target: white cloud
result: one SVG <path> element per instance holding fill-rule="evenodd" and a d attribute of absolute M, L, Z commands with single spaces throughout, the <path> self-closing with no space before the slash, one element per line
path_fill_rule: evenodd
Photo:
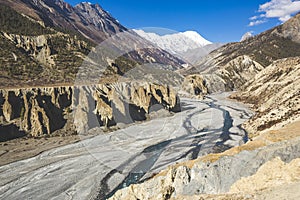
<path fill-rule="evenodd" d="M 267 16 L 264 14 L 260 14 L 259 18 L 260 17 L 262 18 L 265 17 Z"/>
<path fill-rule="evenodd" d="M 269 18 L 279 18 L 279 20 L 283 22 L 288 20 L 291 16 L 291 15 L 296 13 L 300 11 L 300 1 L 284 0 L 273 0 L 264 4 L 260 5 L 259 10 L 259 12 L 264 12 L 266 17 Z"/>
<path fill-rule="evenodd" d="M 258 16 L 254 16 L 252 17 L 248 18 L 252 21 L 258 19 Z"/>
<path fill-rule="evenodd" d="M 266 22 L 268 21 L 266 20 L 257 20 L 255 21 L 251 21 L 248 26 L 251 26 L 249 27 L 254 26 L 265 23 Z"/>
<path fill-rule="evenodd" d="M 276 18 L 282 22 L 284 22 L 290 19 L 292 15 L 298 13 L 296 12 L 300 12 L 300 0 L 272 0 L 270 1 L 265 3 L 259 6 L 258 12 L 262 14 L 248 18 L 252 21 L 249 24 L 249 26 L 253 26 L 265 23 L 267 18 Z"/>

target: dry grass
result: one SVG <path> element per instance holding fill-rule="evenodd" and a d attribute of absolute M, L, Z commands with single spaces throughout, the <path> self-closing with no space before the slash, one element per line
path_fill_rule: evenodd
<path fill-rule="evenodd" d="M 257 140 L 264 140 L 269 141 L 274 143 L 286 140 L 290 140 L 296 137 L 300 137 L 300 121 L 296 121 L 296 122 L 290 124 L 278 130 L 272 130 L 265 133 L 260 134 L 256 139 Z"/>

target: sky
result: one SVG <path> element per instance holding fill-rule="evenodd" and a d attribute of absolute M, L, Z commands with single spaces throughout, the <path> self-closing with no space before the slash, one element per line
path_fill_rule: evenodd
<path fill-rule="evenodd" d="M 281 24 L 300 11 L 300 0 L 217 0 L 153 0 L 149 1 L 139 0 L 88 0 L 92 3 L 98 3 L 103 9 L 107 11 L 123 25 L 128 28 L 135 29 L 150 27 L 156 27 L 169 29 L 181 32 L 191 30 L 196 31 L 209 41 L 222 43 L 229 42 L 239 41 L 244 34 L 248 32 L 254 35 L 258 34 L 275 26 Z M 64 0 L 74 6 L 78 3 L 83 2 L 80 0 Z"/>

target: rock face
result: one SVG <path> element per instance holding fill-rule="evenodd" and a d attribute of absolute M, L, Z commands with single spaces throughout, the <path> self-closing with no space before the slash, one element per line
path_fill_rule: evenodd
<path fill-rule="evenodd" d="M 182 89 L 190 94 L 195 96 L 201 99 L 203 99 L 205 95 L 209 94 L 208 93 L 207 89 L 206 84 L 203 77 L 199 75 L 190 75 L 186 77 L 185 77 L 184 81 L 182 85 Z"/>
<path fill-rule="evenodd" d="M 176 94 L 173 90 L 166 86 L 144 83 L 118 83 L 114 84 L 108 84 L 89 86 L 77 86 L 53 87 L 37 88 L 15 89 L 0 90 L 0 100 L 1 108 L 0 112 L 1 124 L 1 128 L 9 126 L 15 127 L 1 136 L 2 141 L 13 138 L 19 132 L 24 132 L 34 136 L 48 135 L 57 132 L 68 132 L 68 134 L 76 132 L 83 133 L 89 129 L 100 125 L 107 127 L 121 123 L 129 124 L 138 121 L 145 120 L 152 106 L 159 104 L 169 111 L 176 111 L 179 103 Z"/>
<path fill-rule="evenodd" d="M 232 98 L 251 104 L 258 114 L 244 125 L 250 134 L 254 134 L 258 131 L 261 131 L 272 127 L 277 128 L 290 123 L 296 120 L 300 117 L 300 60 L 299 56 L 294 58 L 280 59 L 260 72 L 252 79 L 244 85 L 241 93 L 238 93 L 232 96 Z"/>
<path fill-rule="evenodd" d="M 238 89 L 244 84 L 248 81 L 264 68 L 262 65 L 255 61 L 250 58 L 249 56 L 244 55 L 236 58 L 232 60 L 223 66 L 223 67 L 212 73 L 205 74 L 205 79 L 207 83 L 207 86 L 210 92 L 223 91 L 230 91 Z"/>
<path fill-rule="evenodd" d="M 59 56 L 55 53 L 56 50 L 53 44 L 54 44 L 56 39 L 65 40 L 67 43 L 66 47 L 70 51 L 78 51 L 72 56 L 80 57 L 84 56 L 83 52 L 88 50 L 90 48 L 86 41 L 80 40 L 67 34 L 60 33 L 54 34 L 43 35 L 35 36 L 27 36 L 15 34 L 11 34 L 3 33 L 4 37 L 14 43 L 15 43 L 16 47 L 21 49 L 25 51 L 30 56 L 36 59 L 40 63 L 47 66 L 54 67 L 60 64 L 55 57 Z"/>
<path fill-rule="evenodd" d="M 289 163 L 284 163 L 280 158 L 276 158 L 266 163 L 261 167 L 259 169 L 256 174 L 252 176 L 243 178 L 231 186 L 230 192 L 233 193 L 245 192 L 243 193 L 252 192 L 256 192 L 268 188 L 279 186 L 283 183 L 288 184 L 295 182 L 300 182 L 300 159 L 298 158 L 293 160 Z"/>

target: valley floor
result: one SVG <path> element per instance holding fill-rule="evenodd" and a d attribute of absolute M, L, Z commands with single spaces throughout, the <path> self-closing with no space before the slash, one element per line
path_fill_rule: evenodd
<path fill-rule="evenodd" d="M 204 101 L 184 98 L 180 100 L 182 111 L 170 117 L 154 119 L 144 123 L 138 124 L 107 134 L 103 134 L 87 139 L 79 136 L 78 142 L 44 152 L 32 158 L 11 163 L 0 167 L 0 199 L 17 199 L 21 196 L 25 199 L 64 199 L 68 198 L 77 199 L 104 199 L 112 195 L 116 190 L 151 177 L 167 167 L 178 162 L 194 159 L 209 153 L 217 153 L 242 144 L 247 140 L 246 132 L 241 128 L 241 124 L 250 118 L 252 114 L 245 106 L 239 103 L 227 100 L 228 93 L 208 96 Z M 90 132 L 95 133 L 100 130 L 95 129 Z M 6 158 L 2 154 L 1 159 Z"/>

